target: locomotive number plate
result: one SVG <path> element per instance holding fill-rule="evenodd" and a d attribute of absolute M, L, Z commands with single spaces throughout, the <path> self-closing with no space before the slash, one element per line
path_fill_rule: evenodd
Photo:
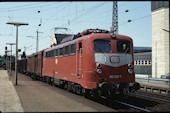
<path fill-rule="evenodd" d="M 109 75 L 109 78 L 121 78 L 123 76 L 121 75 Z"/>
<path fill-rule="evenodd" d="M 113 63 L 119 63 L 119 59 L 120 61 L 119 56 L 111 56 L 110 58 L 110 62 Z"/>

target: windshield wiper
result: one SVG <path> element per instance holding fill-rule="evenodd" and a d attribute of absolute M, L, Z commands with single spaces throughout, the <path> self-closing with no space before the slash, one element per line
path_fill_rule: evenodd
<path fill-rule="evenodd" d="M 126 48 L 125 53 L 127 53 L 129 49 L 130 48 Z"/>

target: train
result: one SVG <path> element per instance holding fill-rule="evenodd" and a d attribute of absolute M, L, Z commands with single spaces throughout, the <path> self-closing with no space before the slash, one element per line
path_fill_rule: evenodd
<path fill-rule="evenodd" d="M 133 41 L 131 37 L 123 35 L 118 35 L 120 34 L 115 35 L 108 30 L 98 29 L 87 29 L 83 31 L 76 34 L 55 34 L 56 43 L 50 47 L 42 50 L 36 53 L 30 55 L 23 59 L 18 60 L 18 71 L 27 75 L 28 75 L 34 79 L 40 80 L 57 86 L 69 91 L 85 96 L 94 96 L 94 95 L 111 97 L 117 95 L 126 94 L 130 92 L 134 93 L 136 91 L 140 89 L 140 84 L 135 81 L 134 62 L 134 58 Z M 14 70 L 14 63 L 13 68 Z"/>

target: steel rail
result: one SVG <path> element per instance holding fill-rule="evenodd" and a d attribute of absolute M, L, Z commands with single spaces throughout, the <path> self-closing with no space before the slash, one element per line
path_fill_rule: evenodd
<path fill-rule="evenodd" d="M 161 102 L 159 101 L 169 102 L 170 104 L 170 97 L 168 96 L 156 94 L 147 92 L 140 92 L 142 91 L 138 92 L 140 91 L 136 92 L 135 94 L 128 94 L 128 96 L 133 96 L 143 98 L 147 99 L 145 98 L 147 98 L 151 100 L 157 101 Z M 162 97 L 162 98 L 161 99 L 161 97 Z"/>
<path fill-rule="evenodd" d="M 136 106 L 123 102 L 115 100 L 115 102 L 119 103 L 132 108 L 136 108 L 135 109 L 147 112 L 152 112 L 150 110 Z"/>

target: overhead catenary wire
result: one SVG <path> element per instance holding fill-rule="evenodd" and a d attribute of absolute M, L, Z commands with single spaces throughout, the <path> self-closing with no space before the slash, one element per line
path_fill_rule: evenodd
<path fill-rule="evenodd" d="M 29 28 L 27 28 L 26 32 L 27 30 L 27 33 L 31 32 L 33 30 L 35 31 L 37 28 L 38 27 L 39 30 L 41 28 L 39 26 L 35 27 L 33 28 L 35 29 Z M 43 22 L 40 24 L 43 25 L 50 19 L 50 15 L 47 19 L 43 19 L 42 17 Z M 66 7 L 68 3 L 64 3 L 66 4 L 60 4 L 59 6 L 61 7 L 62 6 Z M 60 8 L 62 9 L 58 12 L 60 13 L 61 12 L 63 8 Z M 55 15 L 53 14 L 52 14 L 51 17 Z M 38 20 L 39 20 L 38 16 L 37 19 Z M 55 13 L 56 13 L 56 12 L 55 11 Z M 30 31 L 30 30 L 31 30 L 31 31 Z"/>
<path fill-rule="evenodd" d="M 147 5 L 141 5 L 143 6 L 132 8 L 131 11 L 132 9 L 131 13 L 132 12 L 139 9 L 143 7 L 146 7 Z M 76 20 L 74 21 L 79 21 L 74 19 L 76 18 L 73 19 L 69 21 L 71 21 Z M 92 19 L 93 16 L 94 15 L 90 16 Z M 121 12 L 124 13 L 125 13 L 125 11 Z M 85 12 L 84 16 L 86 14 Z M 66 26 L 68 26 L 67 23 Z M 63 25 L 62 25 L 62 26 L 66 27 Z M 127 2 L 126 5 L 128 4 Z M 78 18 L 80 17 L 75 17 Z M 147 4 L 149 5 L 151 4 Z M 121 6 L 123 6 L 122 4 Z M 89 11 L 88 13 L 90 13 Z M 104 12 L 103 14 L 105 14 Z M 101 5 L 101 4 L 100 3 L 100 5 Z M 93 11 L 94 11 L 94 10 L 93 9 Z M 106 11 L 105 10 L 105 12 L 106 12 Z M 119 13 L 119 15 L 120 15 L 120 14 Z M 81 22 L 82 22 L 82 21 L 81 20 Z M 84 22 L 85 22 L 85 21 L 84 20 Z"/>
<path fill-rule="evenodd" d="M 12 11 L 13 7 L 15 9 L 16 8 L 28 6 L 37 5 L 37 4 L 40 5 L 42 3 L 32 3 L 30 4 L 24 5 L 12 7 L 2 8 L 0 6 L 0 9 L 11 9 Z"/>
<path fill-rule="evenodd" d="M 87 14 L 90 13 L 96 10 L 97 8 L 105 4 L 105 2 L 101 4 L 95 6 L 90 8 L 88 11 L 85 12 L 86 12 L 72 19 L 70 19 L 71 22 L 75 21 L 77 18 L 80 18 Z M 68 26 L 68 24 L 65 25 L 64 24 L 60 26 L 65 27 Z M 96 8 L 96 9 L 95 8 Z M 93 9 L 93 10 L 92 10 Z M 90 11 L 89 10 L 90 10 Z"/>
<path fill-rule="evenodd" d="M 37 8 L 37 6 L 31 6 L 33 7 L 21 8 L 11 9 L 9 8 L 5 10 L 0 10 L 0 12 L 12 11 L 23 10 L 30 9 Z M 52 5 L 55 3 L 49 3 L 51 4 L 41 5 L 41 7 Z"/>
<path fill-rule="evenodd" d="M 97 21 L 89 20 L 81 19 L 81 15 L 82 17 L 86 16 L 86 17 L 90 16 L 92 18 L 97 17 L 99 15 L 99 16 L 106 15 L 106 13 L 108 10 L 108 8 L 105 9 L 98 13 L 98 15 L 97 14 L 95 11 L 91 11 L 89 10 L 94 8 L 96 11 L 97 9 L 96 10 L 93 6 L 91 7 L 78 12 L 77 14 L 78 15 L 71 18 L 73 19 L 68 18 L 73 14 L 71 13 L 70 12 L 68 16 L 65 12 L 64 18 L 65 17 L 67 16 L 68 19 L 63 19 L 63 16 L 59 18 L 59 15 L 53 15 L 53 18 L 52 16 L 51 14 L 52 19 L 51 17 L 50 19 L 48 15 L 46 16 L 49 18 L 45 18 L 43 16 L 43 22 L 41 23 L 44 25 L 48 25 L 50 23 L 48 22 L 53 22 L 54 24 L 54 20 L 58 21 L 61 20 L 61 26 L 63 24 L 67 24 L 64 26 L 69 26 L 68 22 L 69 24 L 73 26 L 80 23 L 96 23 L 105 24 L 107 23 L 104 21 L 99 21 L 101 20 Z M 143 16 L 139 15 L 139 17 L 133 18 L 132 18 L 130 23 L 126 21 L 125 23 L 120 23 L 120 26 L 122 26 L 129 23 L 129 24 L 139 20 L 142 20 L 150 16 L 148 15 Z M 36 27 L 32 27 L 28 29 L 24 35 L 21 36 L 23 36 L 27 34 L 31 35 L 35 28 L 36 29 L 42 29 L 47 32 L 49 31 L 45 29 L 47 28 L 45 27 L 41 28 L 38 26 L 34 26 Z M 25 19 L 31 19 L 29 20 L 33 19 L 38 20 L 40 19 L 37 15 L 31 18 L 32 17 L 25 17 Z M 136 7 L 132 9 L 129 9 L 131 13 L 133 10 L 133 12 L 138 10 L 140 8 L 136 8 Z M 57 7 L 58 12 L 60 8 L 60 7 L 54 6 Z M 45 24 L 43 24 L 44 23 L 46 19 L 48 19 Z M 107 24 L 109 25 L 112 22 L 108 22 Z M 50 8 L 49 9 L 52 7 L 48 8 L 50 7 L 45 7 L 46 9 Z M 62 10 L 58 13 L 62 13 L 63 12 Z M 47 38 L 43 38 L 44 41 Z M 55 13 L 52 14 L 56 14 L 56 11 L 55 9 Z M 76 19 L 72 21 L 75 17 Z M 127 3 L 125 4 L 124 2 L 124 5 L 128 4 Z M 122 14 L 124 13 L 122 10 Z M 12 18 L 15 16 L 10 17 Z M 62 23 L 62 21 L 63 21 L 65 22 Z M 122 6 L 123 7 L 123 3 Z M 68 21 L 69 19 L 69 22 Z"/>
<path fill-rule="evenodd" d="M 82 21 L 81 20 L 81 22 L 82 22 Z M 84 22 L 85 22 L 85 21 L 84 20 Z M 70 23 L 70 22 L 69 21 L 69 23 Z"/>
<path fill-rule="evenodd" d="M 97 5 L 96 5 L 85 10 L 85 13 L 84 13 L 77 17 L 78 18 L 81 16 L 85 15 L 86 12 L 86 14 L 92 12 L 93 11 L 95 7 L 99 7 L 101 5 L 105 4 L 105 1 L 104 3 Z M 65 21 L 68 23 L 68 20 Z M 70 18 L 69 21 L 71 21 Z M 71 13 L 70 15 L 72 15 Z M 62 26 L 61 24 L 60 26 Z M 92 11 L 92 9 L 93 9 L 93 10 Z M 67 14 L 67 16 L 68 16 L 68 15 Z M 74 19 L 75 19 L 75 18 L 74 17 Z M 51 20 L 51 22 L 52 22 L 52 21 Z M 48 21 L 48 23 L 49 23 L 49 22 Z"/>

